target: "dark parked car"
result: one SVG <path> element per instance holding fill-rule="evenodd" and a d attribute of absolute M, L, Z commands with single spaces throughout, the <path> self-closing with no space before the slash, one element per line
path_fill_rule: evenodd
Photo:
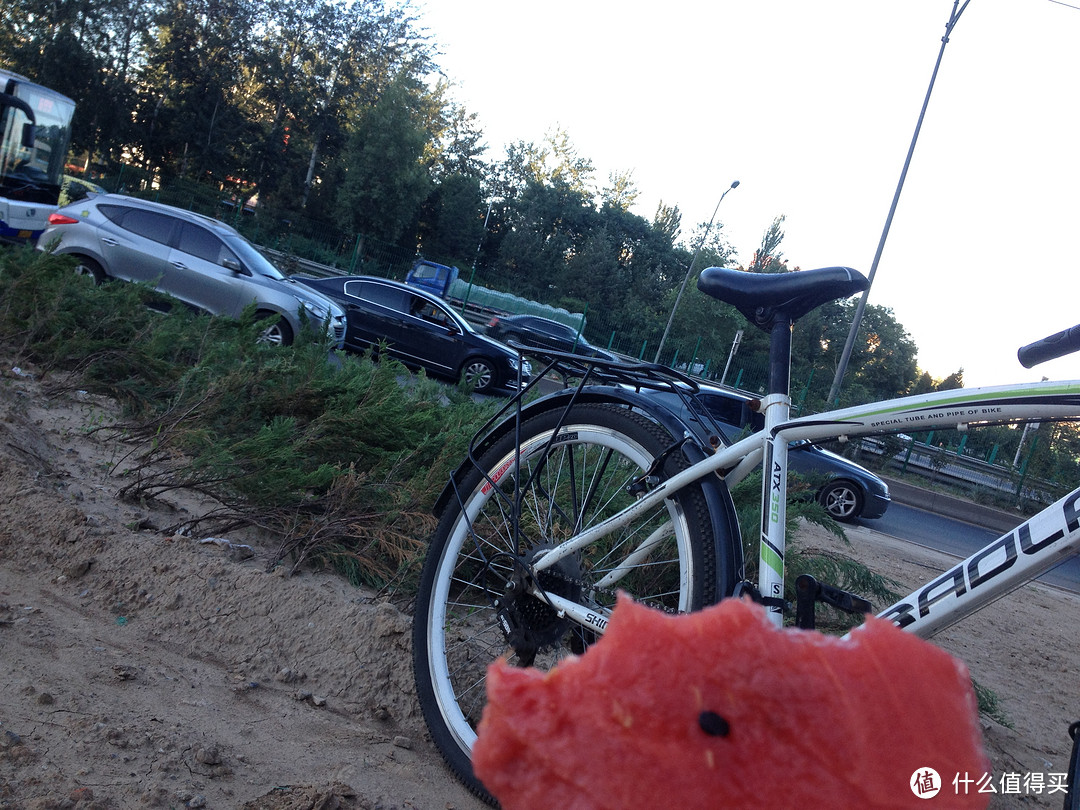
<path fill-rule="evenodd" d="M 325 323 L 330 341 L 339 348 L 343 343 L 345 327 L 343 311 L 326 298 L 286 277 L 244 237 L 223 222 L 179 208 L 116 194 L 100 194 L 75 201 L 53 213 L 36 247 L 77 258 L 76 271 L 92 277 L 99 283 L 109 278 L 153 283 L 157 289 L 195 308 L 214 314 L 239 317 L 247 306 L 255 302 L 259 318 L 278 316 L 263 332 L 259 342 L 289 344 L 299 332 L 305 319 L 315 328 Z"/>
<path fill-rule="evenodd" d="M 476 391 L 486 393 L 499 389 L 516 389 L 518 377 L 518 354 L 507 347 L 476 332 L 470 324 L 438 297 L 398 282 L 368 276 L 350 276 L 319 278 L 296 276 L 297 280 L 339 304 L 347 314 L 345 348 L 357 352 L 378 348 L 385 341 L 387 353 L 411 368 L 424 368 L 431 374 L 455 380 L 463 379 Z M 525 361 L 522 370 L 523 380 L 527 380 L 531 372 L 531 365 Z"/>
<path fill-rule="evenodd" d="M 504 342 L 513 340 L 523 345 L 610 360 L 618 360 L 614 354 L 589 343 L 574 329 L 561 323 L 543 317 L 528 315 L 494 316 L 486 327 L 486 333 L 491 337 Z"/>
<path fill-rule="evenodd" d="M 836 520 L 848 522 L 860 518 L 869 519 L 882 517 L 891 502 L 887 484 L 867 469 L 838 455 L 806 441 L 789 444 L 789 463 L 791 471 L 808 479 L 823 481 L 817 491 L 817 499 Z M 764 417 L 749 407 L 753 397 L 734 390 L 703 385 L 697 399 L 715 422 L 723 440 L 729 445 L 751 431 L 762 429 Z M 664 392 L 654 392 L 669 408 L 694 425 L 707 431 L 712 431 L 711 423 L 701 421 L 699 416 L 688 413 L 677 395 Z"/>

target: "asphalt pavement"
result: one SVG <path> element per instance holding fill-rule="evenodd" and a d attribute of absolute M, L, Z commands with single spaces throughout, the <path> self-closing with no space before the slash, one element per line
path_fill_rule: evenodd
<path fill-rule="evenodd" d="M 893 479 L 888 479 L 893 502 L 882 518 L 861 522 L 868 528 L 964 559 L 1023 522 L 1022 516 L 927 490 Z M 1039 577 L 1040 582 L 1080 594 L 1080 557 L 1073 556 Z"/>

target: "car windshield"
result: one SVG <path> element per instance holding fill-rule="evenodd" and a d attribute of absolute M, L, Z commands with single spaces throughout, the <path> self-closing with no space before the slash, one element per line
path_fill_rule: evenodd
<path fill-rule="evenodd" d="M 249 242 L 241 236 L 231 234 L 224 237 L 227 244 L 239 258 L 243 265 L 253 273 L 277 280 L 285 280 L 285 276 L 261 253 Z"/>

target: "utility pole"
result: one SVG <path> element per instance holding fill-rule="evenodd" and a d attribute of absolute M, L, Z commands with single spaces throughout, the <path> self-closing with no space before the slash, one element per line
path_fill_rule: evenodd
<path fill-rule="evenodd" d="M 866 303 L 879 263 L 911 161 L 942 60 L 945 48 L 953 29 L 971 0 L 965 0 L 962 6 L 958 8 L 960 0 L 954 0 L 953 10 L 946 26 L 946 32 L 941 41 L 941 46 L 907 154 L 870 270 L 867 278 L 869 283 L 859 301 L 849 334 L 827 400 L 830 405 L 835 405 L 839 395 L 840 388 L 864 314 Z"/>

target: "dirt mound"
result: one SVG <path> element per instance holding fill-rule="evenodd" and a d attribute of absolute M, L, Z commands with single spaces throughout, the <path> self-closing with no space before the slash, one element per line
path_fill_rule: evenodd
<path fill-rule="evenodd" d="M 126 449 L 119 442 L 101 442 L 87 430 L 110 419 L 110 403 L 82 394 L 45 398 L 35 380 L 6 373 L 0 381 L 0 726 L 0 807 L 251 807 L 464 808 L 481 806 L 451 778 L 425 737 L 412 686 L 409 615 L 328 573 L 308 572 L 286 578 L 282 566 L 269 571 L 258 537 L 228 538 L 185 537 L 160 531 L 202 505 L 185 497 L 145 504 L 118 502 Z"/>
<path fill-rule="evenodd" d="M 208 506 L 181 494 L 153 504 L 118 501 L 128 447 L 90 431 L 112 419 L 111 403 L 79 392 L 47 397 L 36 379 L 0 366 L 0 807 L 41 808 L 199 807 L 280 810 L 287 808 L 482 808 L 452 777 L 426 737 L 413 692 L 408 614 L 327 572 L 267 570 L 269 555 L 257 536 L 220 538 L 182 536 L 162 531 Z M 1048 780 L 1068 763 L 1067 722 L 1080 718 L 1076 684 L 1080 599 L 1032 585 L 945 634 L 940 643 L 969 663 L 976 679 L 999 695 L 1015 729 L 983 722 L 995 774 L 1038 774 Z M 913 585 L 948 567 L 949 558 L 855 527 L 850 550 L 887 575 Z M 1062 795 L 1044 788 L 1040 794 L 995 795 L 991 807 L 1060 807 Z"/>

